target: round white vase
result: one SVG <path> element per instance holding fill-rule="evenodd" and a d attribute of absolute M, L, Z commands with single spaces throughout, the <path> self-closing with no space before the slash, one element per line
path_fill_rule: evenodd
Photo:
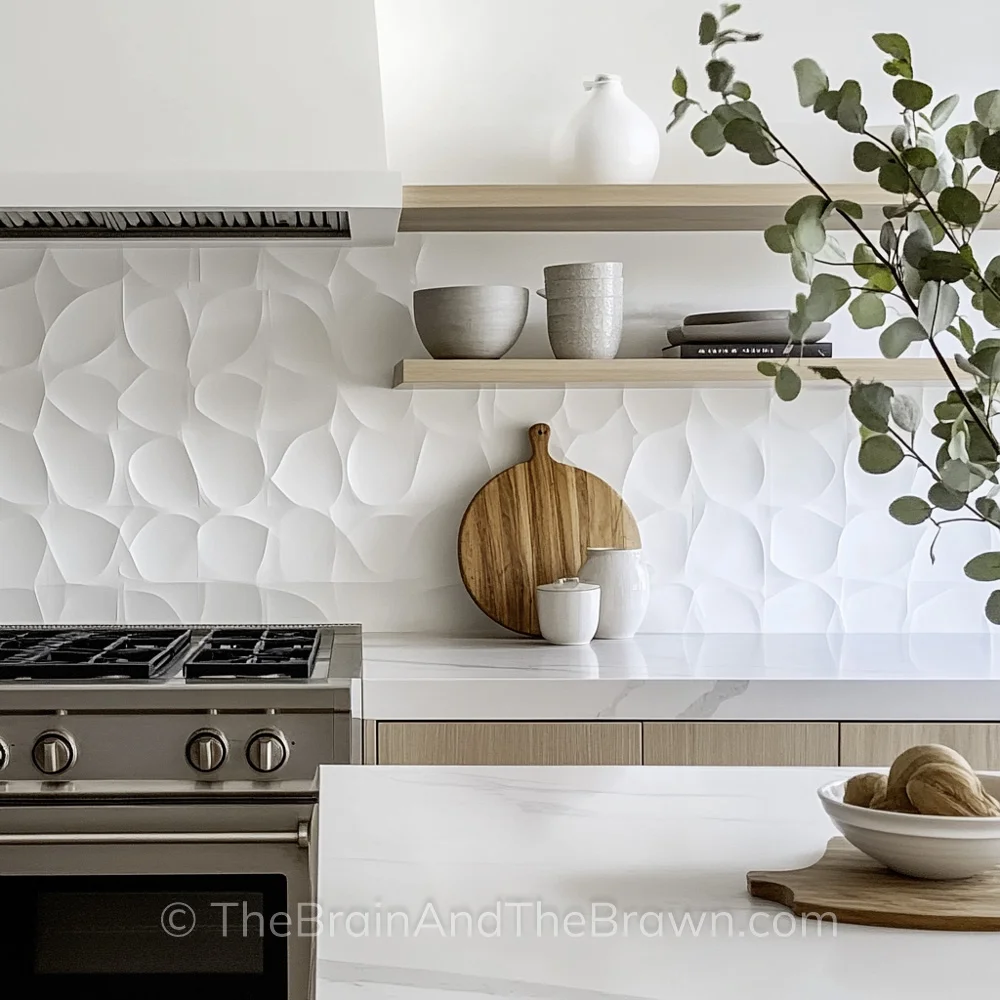
<path fill-rule="evenodd" d="M 552 159 L 559 180 L 565 183 L 590 184 L 613 184 L 648 183 L 653 179 L 660 158 L 660 133 L 654 121 L 625 95 L 620 77 L 602 74 L 583 84 L 591 96 L 573 117 L 566 128 L 557 134 L 552 146 Z"/>
<path fill-rule="evenodd" d="M 587 548 L 588 557 L 579 574 L 579 580 L 600 585 L 601 604 L 596 639 L 627 639 L 633 637 L 645 618 L 649 603 L 650 589 L 649 574 L 640 549 Z"/>

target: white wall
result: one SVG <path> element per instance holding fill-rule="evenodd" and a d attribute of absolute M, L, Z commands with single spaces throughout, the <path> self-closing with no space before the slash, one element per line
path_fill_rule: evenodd
<path fill-rule="evenodd" d="M 581 82 L 600 72 L 621 73 L 628 93 L 658 123 L 665 124 L 675 99 L 669 88 L 676 64 L 684 66 L 701 93 L 705 52 L 696 42 L 699 14 L 718 5 L 701 0 L 376 0 L 390 164 L 411 183 L 552 181 L 547 160 L 549 138 L 584 98 Z M 881 72 L 882 57 L 869 38 L 877 31 L 900 31 L 911 40 L 917 74 L 943 96 L 957 91 L 971 98 L 959 113 L 972 117 L 971 96 L 1000 85 L 994 42 L 1000 23 L 1000 9 L 986 2 L 936 5 L 920 0 L 748 0 L 733 23 L 765 32 L 762 42 L 726 49 L 773 125 L 808 155 L 826 181 L 851 180 L 850 138 L 833 123 L 798 106 L 791 65 L 803 55 L 817 59 L 837 84 L 850 76 L 862 82 L 873 125 L 896 122 L 890 79 Z M 783 168 L 756 168 L 734 153 L 707 160 L 680 129 L 664 140 L 659 181 L 716 182 L 738 179 L 781 180 Z"/>
<path fill-rule="evenodd" d="M 526 428 L 541 419 L 553 425 L 553 452 L 604 477 L 624 494 L 638 521 L 655 580 L 647 631 L 960 631 L 986 628 L 980 608 L 988 587 L 963 579 L 962 563 L 990 544 L 987 528 L 963 523 L 948 531 L 931 567 L 928 530 L 897 525 L 884 511 L 892 497 L 927 485 L 907 464 L 887 477 L 865 476 L 856 466 L 857 433 L 836 387 L 810 391 L 794 404 L 781 404 L 765 387 L 715 390 L 395 391 L 385 388 L 398 358 L 422 355 L 407 309 L 412 288 L 473 276 L 535 284 L 541 263 L 595 250 L 595 236 L 405 238 L 392 250 L 175 249 L 0 250 L 0 621 L 361 621 L 368 630 L 479 630 L 490 627 L 461 586 L 455 553 L 458 520 L 473 494 L 492 474 L 527 456 Z M 624 259 L 635 299 L 660 302 L 659 275 L 678 268 L 675 239 L 617 236 L 600 245 Z M 771 293 L 744 274 L 736 274 L 725 301 L 766 304 Z M 541 309 L 536 301 L 521 352 L 542 354 Z M 628 350 L 642 353 L 645 326 L 630 330 Z M 690 236 L 691 257 L 705 251 L 707 236 Z M 693 290 L 671 300 L 694 302 Z"/>

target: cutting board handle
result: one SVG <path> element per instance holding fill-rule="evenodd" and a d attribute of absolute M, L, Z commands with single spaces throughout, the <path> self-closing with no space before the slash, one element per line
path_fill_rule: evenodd
<path fill-rule="evenodd" d="M 544 423 L 540 423 L 532 426 L 529 430 L 529 438 L 532 448 L 532 461 L 551 461 L 551 457 L 548 450 L 551 431 L 550 426 Z"/>

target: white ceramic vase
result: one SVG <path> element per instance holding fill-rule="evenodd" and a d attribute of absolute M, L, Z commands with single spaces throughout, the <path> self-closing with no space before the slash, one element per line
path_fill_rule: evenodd
<path fill-rule="evenodd" d="M 650 589 L 649 574 L 640 549 L 588 548 L 588 557 L 580 571 L 580 580 L 600 585 L 601 603 L 596 639 L 627 639 L 633 637 L 645 618 L 649 602 Z"/>
<path fill-rule="evenodd" d="M 551 643 L 562 645 L 582 645 L 588 643 L 594 638 L 599 622 L 601 595 L 600 587 L 592 583 L 585 583 L 576 578 L 564 578 L 536 588 L 536 606 L 540 630 L 543 637 Z"/>
<path fill-rule="evenodd" d="M 652 179 L 658 166 L 660 152 L 660 132 L 649 116 L 626 96 L 619 76 L 602 74 L 583 84 L 591 96 L 574 116 L 564 130 L 557 134 L 552 147 L 552 160 L 559 180 L 565 183 L 605 184 L 649 183 Z"/>

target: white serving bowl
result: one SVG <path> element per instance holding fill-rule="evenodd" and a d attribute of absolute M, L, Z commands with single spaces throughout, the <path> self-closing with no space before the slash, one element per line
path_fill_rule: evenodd
<path fill-rule="evenodd" d="M 413 315 L 418 334 L 427 351 L 436 359 L 499 359 L 511 349 L 523 330 L 528 313 L 529 293 L 527 288 L 517 286 L 482 285 L 443 287 L 419 289 L 413 293 Z"/>
<path fill-rule="evenodd" d="M 967 878 L 984 872 L 1000 864 L 1000 817 L 950 817 L 888 812 L 843 804 L 845 781 L 838 781 L 822 787 L 817 791 L 823 807 L 835 825 L 850 843 L 867 855 L 903 875 L 936 880 Z M 988 793 L 1000 797 L 1000 775 L 976 771 Z"/>

